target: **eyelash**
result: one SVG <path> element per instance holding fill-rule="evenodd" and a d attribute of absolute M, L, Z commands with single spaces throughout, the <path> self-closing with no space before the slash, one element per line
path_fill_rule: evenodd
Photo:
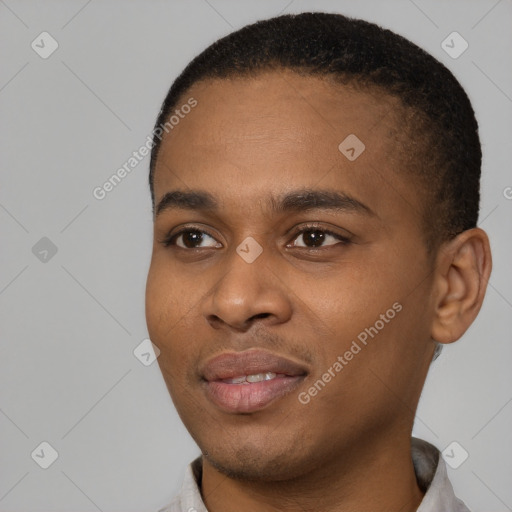
<path fill-rule="evenodd" d="M 294 232 L 292 237 L 292 241 L 302 234 L 309 231 L 318 231 L 326 235 L 330 235 L 339 240 L 342 245 L 346 245 L 351 242 L 350 238 L 343 236 L 338 233 L 322 227 L 316 224 L 312 224 L 303 226 Z M 191 226 L 187 226 L 172 235 L 167 235 L 160 243 L 165 247 L 176 246 L 175 242 L 178 237 L 184 233 L 193 232 L 204 233 L 215 240 L 214 236 L 206 230 Z M 294 248 L 313 250 L 321 250 L 339 245 L 338 243 L 323 247 L 309 247 L 295 246 Z M 189 248 L 177 247 L 181 249 L 189 251 L 196 249 L 202 249 L 201 247 Z"/>

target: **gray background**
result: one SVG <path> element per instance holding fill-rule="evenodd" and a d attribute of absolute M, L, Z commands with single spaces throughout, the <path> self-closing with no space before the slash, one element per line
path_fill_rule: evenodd
<path fill-rule="evenodd" d="M 447 65 L 466 88 L 479 118 L 484 155 L 480 225 L 490 234 L 495 267 L 481 315 L 460 342 L 445 348 L 439 360 L 434 363 L 421 400 L 414 433 L 443 449 L 455 440 L 470 454 L 468 460 L 449 473 L 457 493 L 475 511 L 512 511 L 512 390 L 511 359 L 512 275 L 510 271 L 512 188 L 510 139 L 512 134 L 511 1 L 275 1 L 44 1 L 0 0 L 0 110 L 1 129 L 0 234 L 0 391 L 0 511 L 154 511 L 168 502 L 179 488 L 185 466 L 199 453 L 175 412 L 156 363 L 145 367 L 132 352 L 147 335 L 144 313 L 144 291 L 152 240 L 151 206 L 147 182 L 148 156 L 104 199 L 99 201 L 91 195 L 145 142 L 170 83 L 189 60 L 211 42 L 235 28 L 276 14 L 316 10 L 340 12 L 379 23 L 411 39 Z M 469 42 L 468 50 L 455 60 L 441 48 L 441 42 L 455 30 Z M 43 30 L 49 32 L 60 46 L 48 59 L 42 59 L 30 46 Z M 30 455 L 45 440 L 60 454 L 48 469 L 41 469 Z M 58 248 L 42 262 L 31 249 L 45 236 Z"/>

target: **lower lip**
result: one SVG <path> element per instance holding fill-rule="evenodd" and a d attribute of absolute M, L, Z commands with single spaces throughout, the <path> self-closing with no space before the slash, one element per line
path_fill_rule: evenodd
<path fill-rule="evenodd" d="M 204 382 L 207 397 L 218 407 L 224 411 L 231 413 L 250 413 L 263 409 L 276 400 L 283 397 L 293 391 L 300 383 L 304 378 L 304 376 L 287 376 L 283 377 L 277 377 L 271 380 L 242 384 L 230 384 L 220 381 L 208 381 Z"/>

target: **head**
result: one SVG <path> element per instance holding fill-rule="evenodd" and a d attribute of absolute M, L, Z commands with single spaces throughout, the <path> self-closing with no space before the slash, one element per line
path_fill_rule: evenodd
<path fill-rule="evenodd" d="M 147 284 L 146 313 L 150 337 L 162 352 L 158 360 L 167 385 L 182 420 L 212 466 L 237 478 L 278 480 L 301 475 L 343 454 L 349 462 L 370 453 L 372 444 L 410 436 L 415 410 L 437 344 L 451 343 L 463 335 L 480 310 L 491 265 L 486 233 L 477 228 L 481 155 L 477 124 L 468 96 L 448 69 L 414 44 L 371 23 L 334 14 L 304 13 L 258 22 L 220 39 L 194 59 L 172 85 L 156 122 L 150 168 L 150 184 L 154 215 L 154 248 Z M 292 360 L 303 371 L 295 380 L 293 389 L 258 409 L 244 408 L 242 397 L 229 411 L 211 400 L 206 366 L 214 357 L 227 353 L 249 353 L 259 348 Z"/>

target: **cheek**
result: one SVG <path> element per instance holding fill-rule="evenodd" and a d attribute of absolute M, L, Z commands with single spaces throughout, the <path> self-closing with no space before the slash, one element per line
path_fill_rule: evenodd
<path fill-rule="evenodd" d="M 400 290 L 392 288 L 396 283 L 383 280 L 383 274 L 375 270 L 375 265 L 369 265 L 365 262 L 347 261 L 338 271 L 322 281 L 311 282 L 304 300 L 310 310 L 314 311 L 317 317 L 329 332 L 332 339 L 337 341 L 335 348 L 341 348 L 348 343 L 367 327 L 374 324 L 381 314 L 386 312 L 400 297 Z"/>
<path fill-rule="evenodd" d="M 163 331 L 170 323 L 170 315 L 174 309 L 173 305 L 172 297 L 166 285 L 166 280 L 152 263 L 148 276 L 146 286 L 145 305 L 147 328 L 153 342 L 160 346 L 159 342 L 162 337 Z"/>
<path fill-rule="evenodd" d="M 146 316 L 149 328 L 160 331 L 163 329 L 170 329 L 179 322 L 180 318 L 184 317 L 190 308 L 189 304 L 194 300 L 192 284 L 180 277 L 180 273 L 176 271 L 165 256 L 161 254 L 154 254 L 148 274 L 146 285 Z"/>
<path fill-rule="evenodd" d="M 327 337 L 320 344 L 319 364 L 328 368 L 341 356 L 350 351 L 347 355 L 350 367 L 365 368 L 384 364 L 391 366 L 403 363 L 404 356 L 409 351 L 414 360 L 418 353 L 415 347 L 428 330 L 424 316 L 427 308 L 424 299 L 427 294 L 428 283 L 422 280 L 423 272 L 397 257 L 392 258 L 383 252 L 369 259 L 349 260 L 327 279 L 320 281 L 311 280 L 307 285 L 308 292 L 303 298 L 308 310 L 315 312 L 316 330 L 325 332 Z M 411 281 L 417 286 L 411 294 Z M 352 370 L 343 374 L 352 374 Z"/>
<path fill-rule="evenodd" d="M 201 330 L 201 320 L 198 316 L 198 308 L 205 293 L 201 278 L 190 278 L 184 277 L 183 273 L 176 271 L 166 258 L 157 256 L 153 260 L 147 277 L 145 305 L 147 328 L 151 340 L 160 350 L 158 362 L 168 386 L 193 381 L 196 377 L 196 361 L 205 337 Z"/>
<path fill-rule="evenodd" d="M 186 288 L 180 280 L 167 270 L 161 270 L 161 266 L 152 263 L 147 279 L 145 300 L 146 320 L 149 335 L 151 340 L 161 351 L 158 361 L 166 367 L 170 367 L 170 363 L 182 357 L 181 353 L 188 344 L 181 337 L 186 330 L 193 327 L 186 325 L 191 307 L 189 306 L 190 292 L 190 287 Z M 189 336 L 192 331 L 188 330 Z M 176 340 L 180 340 L 179 344 Z"/>

